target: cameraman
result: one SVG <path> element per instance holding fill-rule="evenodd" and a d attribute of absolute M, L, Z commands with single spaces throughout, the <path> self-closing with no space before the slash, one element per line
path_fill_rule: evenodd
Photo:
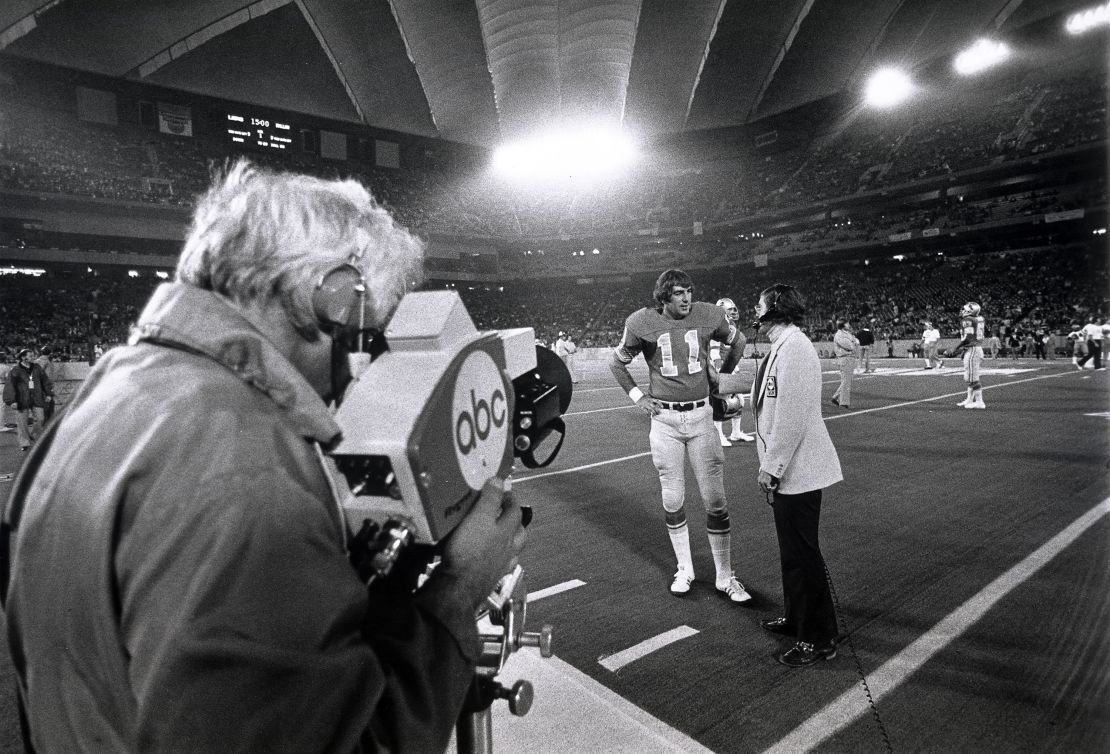
<path fill-rule="evenodd" d="M 346 487 L 323 452 L 341 435 L 327 404 L 344 385 L 347 346 L 362 329 L 382 328 L 421 266 L 422 248 L 358 183 L 271 172 L 241 161 L 222 172 L 198 204 L 173 282 L 156 289 L 126 346 L 108 351 L 27 461 L 5 513 L 4 543 L 11 537 L 10 578 L 5 580 L 8 641 L 18 677 L 25 738 L 37 751 L 443 751 L 475 669 L 479 648 L 474 612 L 524 545 L 520 508 L 497 480 L 489 483 L 464 521 L 444 543 L 442 563 L 421 589 L 371 596 L 347 560 L 345 527 L 335 491 Z"/>

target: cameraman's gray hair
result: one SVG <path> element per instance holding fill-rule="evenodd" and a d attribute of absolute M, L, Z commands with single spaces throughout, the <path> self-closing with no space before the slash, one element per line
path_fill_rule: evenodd
<path fill-rule="evenodd" d="M 348 261 L 361 270 L 366 281 L 372 319 L 368 326 L 379 327 L 385 323 L 408 288 L 421 282 L 424 244 L 395 221 L 356 180 L 327 180 L 302 174 L 274 172 L 241 159 L 219 171 L 208 191 L 199 199 L 176 273 L 179 281 L 219 293 L 239 303 L 279 298 L 295 328 L 307 338 L 316 339 L 318 332 L 312 297 L 322 276 Z"/>

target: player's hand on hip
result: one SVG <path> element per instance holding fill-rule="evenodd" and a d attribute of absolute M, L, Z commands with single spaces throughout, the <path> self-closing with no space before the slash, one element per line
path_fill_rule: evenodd
<path fill-rule="evenodd" d="M 651 416 L 657 416 L 661 410 L 661 407 L 657 401 L 645 395 L 637 400 L 636 405 Z"/>

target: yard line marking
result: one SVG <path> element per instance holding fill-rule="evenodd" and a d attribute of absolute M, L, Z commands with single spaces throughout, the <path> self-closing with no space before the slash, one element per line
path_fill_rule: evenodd
<path fill-rule="evenodd" d="M 956 640 L 1003 598 L 1034 575 L 1096 523 L 1110 512 L 1110 497 L 1089 510 L 1035 551 L 996 579 L 866 678 L 875 703 L 897 688 L 934 656 Z M 764 753 L 785 754 L 812 750 L 869 712 L 869 703 L 858 684 L 826 706 L 769 749 Z"/>
<path fill-rule="evenodd" d="M 852 410 L 848 413 L 836 414 L 824 417 L 825 421 L 834 420 L 862 414 L 892 409 L 961 396 L 966 396 L 966 388 L 958 392 L 949 393 L 928 398 L 894 404 L 866 409 Z M 991 385 L 983 385 L 982 390 L 987 390 L 1029 382 L 1059 377 L 1072 373 L 1064 372 L 1057 374 L 1045 375 Z"/>
<path fill-rule="evenodd" d="M 584 465 L 561 470 L 541 473 L 521 478 L 513 478 L 514 486 L 527 482 L 546 477 L 566 474 L 606 465 L 644 457 L 650 455 L 650 450 L 645 452 Z"/>
<path fill-rule="evenodd" d="M 558 584 L 542 589 L 527 594 L 527 601 L 531 602 L 576 588 L 587 585 L 586 583 L 578 579 L 574 579 L 569 581 Z"/>
<path fill-rule="evenodd" d="M 853 410 L 823 417 L 824 421 L 848 418 L 863 414 L 882 411 L 929 402 L 966 396 L 966 389 L 956 392 L 948 393 L 927 398 L 865 409 Z M 607 465 L 649 456 L 651 451 L 644 452 L 555 471 L 546 472 L 519 478 L 514 477 L 514 483 L 518 484 L 546 477 L 567 474 Z M 1056 374 L 1038 376 L 992 385 L 984 385 L 982 390 L 987 390 L 1074 374 L 1074 372 L 1063 372 Z M 627 407 L 621 406 L 614 409 L 599 409 L 595 411 L 615 410 Z M 626 408 L 636 408 L 635 403 Z M 595 413 L 593 411 L 580 413 Z M 569 413 L 564 416 L 573 415 Z"/>
<path fill-rule="evenodd" d="M 699 631 L 688 626 L 683 625 L 637 644 L 629 648 L 604 657 L 599 660 L 599 664 L 611 671 L 615 672 L 626 665 L 680 640 L 699 633 Z"/>
<path fill-rule="evenodd" d="M 570 416 L 581 415 L 629 409 L 634 408 L 638 408 L 637 404 L 631 403 L 631 404 L 612 407 L 571 412 L 567 412 L 564 416 Z"/>

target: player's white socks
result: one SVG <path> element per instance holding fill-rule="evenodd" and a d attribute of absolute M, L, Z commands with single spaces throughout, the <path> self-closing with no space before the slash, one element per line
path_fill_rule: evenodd
<path fill-rule="evenodd" d="M 688 525 L 684 523 L 681 527 L 675 528 L 668 527 L 668 532 L 675 554 L 678 567 L 684 569 L 693 577 L 694 571 L 692 560 Z"/>
<path fill-rule="evenodd" d="M 714 424 L 718 432 L 719 436 L 721 440 L 727 439 L 723 427 L 723 421 L 714 421 Z"/>
<path fill-rule="evenodd" d="M 709 532 L 707 533 L 716 571 L 716 582 L 726 581 L 732 576 L 733 572 L 731 561 L 731 538 L 730 533 L 717 533 Z"/>

